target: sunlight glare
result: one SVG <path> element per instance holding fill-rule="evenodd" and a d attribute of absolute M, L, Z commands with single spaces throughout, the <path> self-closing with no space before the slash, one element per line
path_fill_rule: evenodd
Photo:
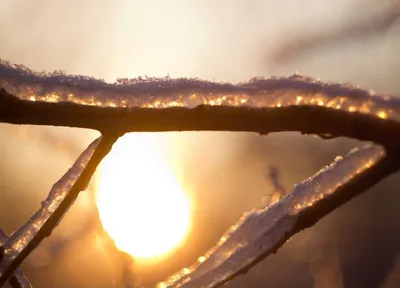
<path fill-rule="evenodd" d="M 138 258 L 150 258 L 159 257 L 167 253 L 184 239 L 189 226 L 190 212 L 189 201 L 172 171 L 163 158 L 157 142 L 157 135 L 149 133 L 131 133 L 120 138 L 114 145 L 112 150 L 104 160 L 101 166 L 97 195 L 97 202 L 100 218 L 104 228 L 113 240 L 119 249 Z"/>

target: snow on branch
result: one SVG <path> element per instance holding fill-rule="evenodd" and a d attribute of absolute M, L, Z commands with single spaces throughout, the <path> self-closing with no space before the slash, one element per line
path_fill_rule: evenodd
<path fill-rule="evenodd" d="M 99 162 L 109 151 L 117 138 L 128 132 L 143 131 L 182 131 L 197 130 L 228 131 L 251 131 L 263 134 L 282 131 L 296 131 L 328 137 L 344 136 L 376 142 L 384 146 L 368 146 L 353 151 L 294 188 L 293 192 L 270 207 L 249 213 L 223 237 L 216 247 L 200 258 L 197 265 L 185 269 L 165 282 L 160 283 L 158 287 L 217 287 L 250 268 L 269 254 L 273 253 L 293 235 L 301 230 L 311 226 L 325 215 L 399 169 L 400 163 L 400 99 L 375 94 L 349 85 L 326 83 L 296 74 L 288 78 L 254 79 L 240 84 L 218 83 L 194 79 L 147 78 L 121 79 L 112 84 L 88 77 L 68 75 L 58 71 L 53 73 L 35 72 L 21 65 L 16 65 L 0 60 L 0 122 L 16 124 L 53 125 L 95 129 L 104 134 L 86 149 L 67 173 L 53 187 L 48 197 L 30 220 L 12 235 L 4 244 L 5 252 L 0 265 L 0 287 L 11 277 L 21 263 L 57 225 L 81 191 L 85 189 Z"/>
<path fill-rule="evenodd" d="M 23 273 L 21 269 L 20 267 L 16 268 L 14 273 L 11 277 L 9 282 L 10 282 L 11 287 L 16 288 L 30 288 L 32 287 L 30 283 Z M 2 247 L 1 251 L 0 252 L 1 253 L 0 258 L 4 258 L 3 252 L 5 252 L 4 247 L 5 243 L 7 242 L 9 238 L 7 234 L 0 228 L 0 247 Z"/>
<path fill-rule="evenodd" d="M 11 287 L 14 288 L 32 288 L 31 284 L 28 280 L 23 273 L 21 269 L 17 268 L 14 274 L 15 275 L 12 275 L 9 281 Z"/>
<path fill-rule="evenodd" d="M 253 79 L 248 82 L 236 84 L 211 82 L 196 79 L 144 78 L 119 80 L 111 84 L 97 79 L 81 76 L 67 75 L 60 72 L 49 73 L 33 71 L 21 65 L 14 65 L 0 59 L 0 122 L 15 124 L 26 124 L 64 126 L 95 129 L 104 132 L 117 130 L 121 133 L 151 131 L 186 131 L 197 130 L 228 131 L 248 131 L 264 134 L 283 131 L 297 131 L 308 134 L 326 135 L 330 137 L 343 136 L 377 142 L 387 146 L 393 143 L 400 143 L 400 99 L 379 95 L 349 85 L 326 83 L 310 78 L 298 75 L 285 78 Z"/>
<path fill-rule="evenodd" d="M 239 274 L 244 273 L 271 253 L 275 253 L 290 237 L 302 230 L 311 226 L 321 218 L 363 191 L 377 183 L 382 179 L 400 168 L 400 162 L 392 157 L 385 157 L 386 152 L 381 146 L 370 145 L 359 149 L 355 149 L 344 157 L 337 157 L 333 163 L 319 171 L 316 175 L 295 186 L 292 192 L 275 204 L 266 208 L 249 212 L 221 238 L 220 242 L 205 255 L 199 258 L 198 263 L 192 267 L 184 269 L 177 274 L 172 276 L 166 281 L 158 284 L 158 288 L 180 288 L 203 287 L 211 288 L 220 286 Z"/>
<path fill-rule="evenodd" d="M 74 164 L 58 182 L 54 184 L 47 198 L 42 202 L 39 210 L 31 216 L 29 220 L 9 237 L 4 244 L 4 253 L 3 258 L 0 262 L 0 287 L 5 283 L 24 260 L 40 243 L 46 237 L 48 237 L 61 220 L 63 216 L 69 209 L 76 199 L 80 191 L 85 190 L 96 168 L 105 155 L 107 155 L 118 136 L 114 135 L 105 135 L 100 137 L 90 144 L 86 150 L 81 154 Z"/>

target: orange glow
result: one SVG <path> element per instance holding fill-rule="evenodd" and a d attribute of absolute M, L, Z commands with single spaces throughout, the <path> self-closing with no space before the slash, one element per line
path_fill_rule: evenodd
<path fill-rule="evenodd" d="M 378 117 L 383 119 L 387 119 L 388 118 L 388 114 L 384 111 L 378 111 L 377 114 Z"/>
<path fill-rule="evenodd" d="M 171 169 L 165 162 L 157 145 L 157 139 L 154 134 L 134 133 L 126 135 L 116 142 L 112 150 L 101 165 L 101 175 L 98 186 L 97 201 L 100 218 L 104 228 L 113 240 L 118 248 L 138 258 L 151 258 L 163 256 L 183 240 L 188 231 L 190 219 L 190 207 L 188 199 Z"/>

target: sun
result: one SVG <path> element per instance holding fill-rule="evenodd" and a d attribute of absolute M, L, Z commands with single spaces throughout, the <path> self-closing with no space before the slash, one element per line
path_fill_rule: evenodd
<path fill-rule="evenodd" d="M 100 174 L 97 192 L 97 203 L 100 217 L 103 227 L 113 240 L 119 249 L 130 254 L 136 258 L 150 258 L 159 257 L 166 254 L 184 239 L 188 231 L 190 219 L 190 205 L 189 200 L 180 185 L 172 170 L 164 160 L 155 134 L 147 133 L 131 133 L 120 138 L 114 145 L 111 151 L 104 160 L 100 167 Z"/>

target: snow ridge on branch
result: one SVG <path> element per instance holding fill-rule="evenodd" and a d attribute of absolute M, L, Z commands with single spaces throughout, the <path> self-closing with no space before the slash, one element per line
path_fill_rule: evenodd
<path fill-rule="evenodd" d="M 266 134 L 273 132 L 294 131 L 331 137 L 343 136 L 376 142 L 387 146 L 400 144 L 400 99 L 372 93 L 353 86 L 333 83 L 326 83 L 307 77 L 296 75 L 285 78 L 256 78 L 244 83 L 235 84 L 210 82 L 196 79 L 144 78 L 120 80 L 112 84 L 90 77 L 67 75 L 61 72 L 48 73 L 42 72 L 35 72 L 25 67 L 0 60 L 0 86 L 6 89 L 0 89 L 0 122 L 15 124 L 51 125 L 94 129 L 103 132 L 119 130 L 120 133 L 154 131 L 191 131 L 195 130 L 224 131 L 245 131 Z"/>
<path fill-rule="evenodd" d="M 382 95 L 376 95 L 371 91 L 366 91 L 350 85 L 323 82 L 315 79 L 297 74 L 287 77 L 265 79 L 261 78 L 254 78 L 247 82 L 235 84 L 214 82 L 197 79 L 181 78 L 177 79 L 165 78 L 150 78 L 120 79 L 113 83 L 107 83 L 102 80 L 78 75 L 68 75 L 58 71 L 52 73 L 40 72 L 35 72 L 22 65 L 15 65 L 0 59 L 0 85 L 10 93 L 22 99 L 34 101 L 57 102 L 67 102 L 104 107 L 164 108 L 173 107 L 179 107 L 194 108 L 200 105 L 263 108 L 298 106 L 321 106 L 327 108 L 374 115 L 384 119 L 389 118 L 400 121 L 400 100 Z"/>
<path fill-rule="evenodd" d="M 361 191 L 354 189 L 354 181 L 366 181 L 366 175 L 380 178 L 383 169 L 396 169 L 393 162 L 389 164 L 382 162 L 386 153 L 382 147 L 375 145 L 368 145 L 362 148 L 353 150 L 344 157 L 337 157 L 332 164 L 322 169 L 312 177 L 295 186 L 291 193 L 275 204 L 260 210 L 255 210 L 247 213 L 223 236 L 218 244 L 203 256 L 199 258 L 198 263 L 191 267 L 184 269 L 165 282 L 160 283 L 157 287 L 180 288 L 205 287 L 210 288 L 219 286 L 240 273 L 242 273 L 270 254 L 274 252 L 288 240 L 294 234 L 310 225 L 306 215 L 311 211 L 322 208 L 324 214 L 328 213 Z M 331 207 L 323 207 L 329 202 Z"/>

